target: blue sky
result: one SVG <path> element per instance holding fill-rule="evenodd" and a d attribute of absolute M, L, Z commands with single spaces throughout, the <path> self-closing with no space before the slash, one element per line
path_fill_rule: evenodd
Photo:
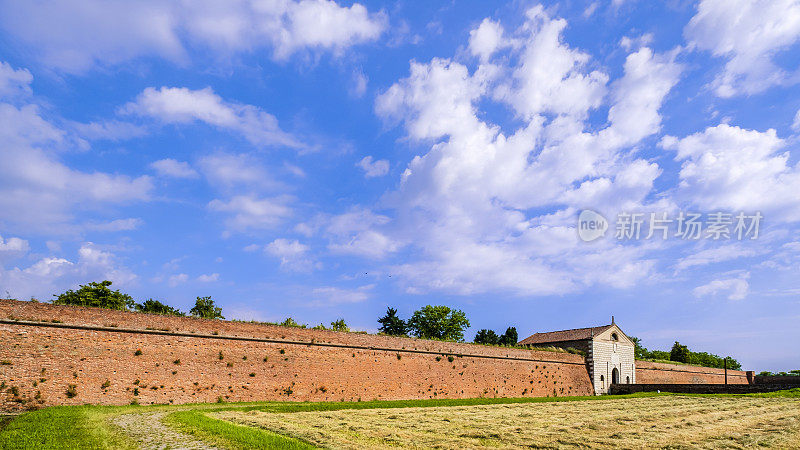
<path fill-rule="evenodd" d="M 732 355 L 755 370 L 794 370 L 800 360 L 800 195 L 800 94 L 800 4 L 796 1 L 704 1 L 488 2 L 337 2 L 327 1 L 136 2 L 0 1 L 0 291 L 15 298 L 46 298 L 84 282 L 106 279 L 138 299 L 156 298 L 188 311 L 197 295 L 211 295 L 231 318 L 275 321 L 289 316 L 312 325 L 343 318 L 354 328 L 374 331 L 387 305 L 407 316 L 424 304 L 444 304 L 467 311 L 473 329 L 517 327 L 520 334 L 609 323 L 612 313 L 625 331 L 642 339 L 647 347 L 667 349 L 676 339 L 696 350 Z M 763 214 L 757 239 L 679 239 L 616 239 L 614 227 L 619 213 L 678 215 L 682 212 Z M 612 228 L 599 240 L 583 243 L 576 230 L 578 213 L 587 208 L 604 215 Z"/>

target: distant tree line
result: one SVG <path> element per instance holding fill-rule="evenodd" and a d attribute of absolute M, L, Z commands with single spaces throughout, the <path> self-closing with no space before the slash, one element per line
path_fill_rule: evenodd
<path fill-rule="evenodd" d="M 653 350 L 649 350 L 642 345 L 639 338 L 631 337 L 635 344 L 635 358 L 640 360 L 667 361 L 677 362 L 706 367 L 721 368 L 725 368 L 725 358 L 717 355 L 705 352 L 696 352 L 692 351 L 685 345 L 683 345 L 676 341 L 670 351 Z M 741 370 L 741 364 L 735 359 L 731 357 L 727 357 L 727 368 L 734 370 Z"/>
<path fill-rule="evenodd" d="M 473 341 L 478 344 L 508 346 L 513 346 L 517 344 L 518 340 L 518 334 L 515 327 L 508 327 L 503 335 L 498 335 L 495 331 L 488 329 L 482 329 L 478 331 Z"/>
<path fill-rule="evenodd" d="M 79 285 L 78 290 L 68 290 L 61 294 L 54 295 L 53 304 L 102 308 L 118 310 L 177 316 L 184 317 L 186 313 L 152 298 L 137 304 L 130 295 L 122 293 L 118 290 L 111 290 L 112 281 L 105 280 L 101 282 L 91 282 L 85 285 Z M 197 297 L 195 305 L 190 311 L 190 316 L 208 319 L 224 319 L 221 308 L 217 307 L 210 296 Z"/>
<path fill-rule="evenodd" d="M 763 371 L 757 374 L 760 376 L 800 376 L 800 369 L 794 369 L 796 370 L 791 370 L 787 372 L 783 371 L 778 372 L 774 373 L 769 371 Z"/>

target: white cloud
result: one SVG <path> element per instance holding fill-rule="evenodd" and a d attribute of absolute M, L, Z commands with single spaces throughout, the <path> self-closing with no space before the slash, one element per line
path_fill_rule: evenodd
<path fill-rule="evenodd" d="M 282 196 L 267 198 L 260 198 L 253 195 L 237 195 L 226 201 L 216 199 L 210 202 L 208 206 L 211 210 L 232 214 L 225 222 L 229 231 L 247 232 L 246 231 L 272 228 L 292 215 L 292 210 L 288 205 L 291 198 L 287 196 Z"/>
<path fill-rule="evenodd" d="M 128 218 L 126 219 L 117 219 L 112 221 L 99 223 L 90 223 L 85 225 L 84 228 L 95 231 L 111 232 L 126 231 L 134 230 L 141 226 L 144 222 L 142 219 L 136 218 Z"/>
<path fill-rule="evenodd" d="M 168 278 L 168 285 L 171 287 L 175 287 L 181 284 L 183 284 L 187 282 L 189 278 L 188 274 L 182 273 L 178 274 L 172 275 Z"/>
<path fill-rule="evenodd" d="M 387 174 L 389 170 L 389 160 L 375 160 L 374 162 L 372 156 L 366 156 L 359 161 L 356 165 L 365 171 L 365 178 L 370 178 L 383 176 Z"/>
<path fill-rule="evenodd" d="M 367 76 L 361 70 L 357 70 L 353 72 L 352 80 L 352 84 L 349 90 L 350 94 L 355 97 L 359 98 L 363 97 L 366 92 L 369 80 Z"/>
<path fill-rule="evenodd" d="M 254 156 L 246 154 L 237 154 L 217 153 L 201 158 L 198 164 L 201 170 L 211 184 L 215 186 L 226 190 L 239 189 L 243 187 L 256 188 L 276 188 L 279 184 L 261 163 Z"/>
<path fill-rule="evenodd" d="M 283 146 L 295 148 L 303 147 L 294 137 L 281 130 L 275 117 L 254 106 L 229 102 L 225 101 L 210 88 L 191 90 L 187 88 L 169 87 L 154 88 L 149 86 L 134 101 L 124 106 L 121 112 L 154 118 L 166 124 L 188 124 L 199 122 L 241 134 L 247 141 L 256 146 Z"/>
<path fill-rule="evenodd" d="M 163 177 L 182 178 L 197 178 L 198 174 L 187 162 L 174 160 L 176 159 L 167 158 L 150 163 L 150 167 Z"/>
<path fill-rule="evenodd" d="M 488 60 L 494 52 L 500 49 L 507 44 L 503 37 L 503 27 L 498 23 L 485 18 L 477 28 L 470 31 L 469 46 L 470 52 L 484 62 Z"/>
<path fill-rule="evenodd" d="M 310 248 L 306 245 L 301 243 L 297 240 L 277 239 L 264 247 L 265 253 L 280 259 L 280 267 L 286 270 L 302 272 L 311 270 L 315 265 L 313 261 L 308 255 Z"/>
<path fill-rule="evenodd" d="M 399 189 L 384 196 L 396 213 L 394 220 L 377 223 L 356 233 L 346 233 L 345 243 L 355 243 L 371 229 L 387 239 L 393 252 L 410 243 L 409 261 L 391 268 L 408 284 L 409 293 L 437 290 L 465 295 L 497 291 L 520 295 L 548 295 L 579 291 L 594 285 L 628 287 L 650 276 L 656 262 L 647 257 L 647 246 L 619 246 L 611 241 L 588 246 L 578 241 L 574 226 L 578 209 L 588 207 L 615 212 L 643 205 L 661 171 L 659 164 L 639 159 L 626 150 L 660 130 L 661 118 L 659 111 L 667 94 L 678 81 L 682 70 L 674 60 L 675 51 L 659 54 L 644 46 L 627 56 L 622 77 L 611 83 L 611 96 L 606 95 L 609 76 L 593 68 L 590 56 L 563 43 L 564 19 L 551 19 L 540 6 L 528 10 L 525 23 L 497 46 L 510 49 L 508 53 L 487 52 L 475 72 L 453 60 L 436 58 L 426 64 L 411 61 L 409 76 L 395 83 L 376 99 L 376 112 L 387 119 L 404 123 L 410 139 L 431 143 L 428 152 L 413 159 L 402 176 Z M 524 122 L 508 135 L 490 121 L 491 115 L 476 106 L 492 100 L 509 107 Z M 589 132 L 588 112 L 608 105 L 608 126 Z"/>
<path fill-rule="evenodd" d="M 203 283 L 208 283 L 215 282 L 219 280 L 220 276 L 218 273 L 214 273 L 210 274 L 203 274 L 197 277 L 197 281 Z"/>
<path fill-rule="evenodd" d="M 786 146 L 786 142 L 778 137 L 774 128 L 763 132 L 722 124 L 680 139 L 669 136 L 662 139 L 661 144 L 664 148 L 676 151 L 676 160 L 682 161 L 678 194 L 692 204 L 708 211 L 722 209 L 737 212 L 742 211 L 750 213 L 761 211 L 772 220 L 800 221 L 800 197 L 796 196 L 800 189 L 800 167 L 788 165 L 789 153 L 777 153 Z"/>
<path fill-rule="evenodd" d="M 17 258 L 27 254 L 30 249 L 28 241 L 17 237 L 10 237 L 5 239 L 0 235 L 0 263 L 9 260 Z"/>
<path fill-rule="evenodd" d="M 24 225 L 30 229 L 45 229 L 62 233 L 75 229 L 67 225 L 72 222 L 73 216 L 79 210 L 104 204 L 117 204 L 149 200 L 153 182 L 146 176 L 134 177 L 97 171 L 87 172 L 72 169 L 58 160 L 64 149 L 74 148 L 65 131 L 53 125 L 41 117 L 38 106 L 31 103 L 20 107 L 0 102 L 0 140 L 4 144 L 0 165 L 0 219 L 8 224 Z"/>
<path fill-rule="evenodd" d="M 739 94 L 752 94 L 761 92 L 772 86 L 796 81 L 796 76 L 788 74 L 774 63 L 774 56 L 794 46 L 800 38 L 800 4 L 795 0 L 701 0 L 696 13 L 684 30 L 684 35 L 691 44 L 702 50 L 710 51 L 713 55 L 727 59 L 724 69 L 715 79 L 712 86 L 718 96 L 729 97 Z"/>
<path fill-rule="evenodd" d="M 325 231 L 330 239 L 328 247 L 333 253 L 355 255 L 375 259 L 381 259 L 394 252 L 399 248 L 400 244 L 377 228 L 389 222 L 389 217 L 375 214 L 367 209 L 356 209 L 349 212 L 335 216 L 330 219 Z"/>
<path fill-rule="evenodd" d="M 353 45 L 376 40 L 387 26 L 384 13 L 370 14 L 365 7 L 357 3 L 347 7 L 328 0 L 293 0 L 265 1 L 248 0 L 175 2 L 148 0 L 132 3 L 120 0 L 100 1 L 49 0 L 37 2 L 18 2 L 8 1 L 0 3 L 0 25 L 18 41 L 32 49 L 33 54 L 48 66 L 72 73 L 82 73 L 96 66 L 110 66 L 149 56 L 159 57 L 180 64 L 185 64 L 190 60 L 188 48 L 211 50 L 220 60 L 238 53 L 248 53 L 270 48 L 275 59 L 284 59 L 301 50 L 328 51 L 339 54 Z"/>
<path fill-rule="evenodd" d="M 527 35 L 521 45 L 520 64 L 514 69 L 512 81 L 498 89 L 497 96 L 512 105 L 519 115 L 528 119 L 542 113 L 575 115 L 581 117 L 590 110 L 599 106 L 605 94 L 608 75 L 596 70 L 589 72 L 587 66 L 589 55 L 562 44 L 560 36 L 568 23 L 563 19 L 551 19 L 542 6 L 538 5 L 528 10 L 526 14 L 527 21 L 520 31 Z"/>
<path fill-rule="evenodd" d="M 5 98 L 23 97 L 31 94 L 32 92 L 30 85 L 33 81 L 33 77 L 27 69 L 15 69 L 8 63 L 0 61 L 0 99 Z"/>
<path fill-rule="evenodd" d="M 793 124 L 792 122 L 791 128 L 793 131 L 800 132 L 800 110 L 798 110 L 794 117 Z"/>
<path fill-rule="evenodd" d="M 759 253 L 755 249 L 743 247 L 739 245 L 731 244 L 733 245 L 723 245 L 719 247 L 703 250 L 683 258 L 678 261 L 676 265 L 676 271 L 682 271 L 696 266 L 700 266 L 747 257 L 754 256 Z"/>
<path fill-rule="evenodd" d="M 91 243 L 84 243 L 78 251 L 77 258 L 74 262 L 64 258 L 50 257 L 43 258 L 26 268 L 15 267 L 10 269 L 0 269 L 0 292 L 9 292 L 13 297 L 23 299 L 33 297 L 43 300 L 51 299 L 52 295 L 91 281 L 104 280 L 109 280 L 113 282 L 115 288 L 125 288 L 135 282 L 137 276 L 119 262 L 117 257 L 112 253 L 101 250 Z"/>
<path fill-rule="evenodd" d="M 145 136 L 148 132 L 146 128 L 142 126 L 120 121 L 113 120 L 107 121 L 84 123 L 72 123 L 73 127 L 78 134 L 85 139 L 94 140 L 107 140 L 116 141 Z"/>
<path fill-rule="evenodd" d="M 362 286 L 356 289 L 346 289 L 335 287 L 324 287 L 312 289 L 312 305 L 323 306 L 330 306 L 353 303 L 360 303 L 368 300 L 371 296 L 371 291 L 375 285 L 370 285 Z"/>
<path fill-rule="evenodd" d="M 720 294 L 727 295 L 728 300 L 743 300 L 749 294 L 749 284 L 746 279 L 750 276 L 748 272 L 739 277 L 733 278 L 715 279 L 707 284 L 696 287 L 693 291 L 694 296 L 699 298 L 709 296 L 714 297 Z"/>

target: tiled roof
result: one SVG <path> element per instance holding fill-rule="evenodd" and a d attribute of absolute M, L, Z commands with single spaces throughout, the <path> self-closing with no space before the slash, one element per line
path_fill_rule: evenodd
<path fill-rule="evenodd" d="M 556 342 L 583 340 L 587 340 L 603 332 L 613 325 L 603 325 L 605 326 L 582 328 L 541 333 L 536 333 L 526 338 L 519 342 L 520 345 L 527 345 L 544 344 Z"/>

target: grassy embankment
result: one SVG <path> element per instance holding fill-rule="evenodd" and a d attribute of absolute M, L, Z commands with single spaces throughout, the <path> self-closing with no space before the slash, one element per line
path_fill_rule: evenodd
<path fill-rule="evenodd" d="M 220 414 L 233 414 L 230 418 L 249 412 L 256 415 L 325 411 L 332 412 L 343 410 L 381 410 L 396 408 L 464 407 L 490 405 L 520 405 L 526 403 L 542 403 L 581 402 L 585 404 L 608 403 L 608 408 L 615 409 L 614 402 L 618 400 L 674 396 L 669 394 L 644 393 L 623 396 L 532 398 L 509 399 L 505 398 L 352 402 L 321 402 L 315 403 L 281 402 L 145 406 L 129 406 L 115 407 L 93 406 L 55 407 L 22 414 L 5 424 L 0 431 L 0 449 L 48 449 L 63 448 L 116 449 L 135 448 L 135 443 L 112 423 L 111 419 L 121 414 L 134 413 L 167 412 L 165 423 L 194 437 L 221 447 L 252 449 L 275 448 L 310 448 L 308 443 L 270 431 L 269 427 L 247 426 L 212 416 Z M 800 389 L 778 393 L 735 395 L 680 395 L 684 397 L 701 397 L 720 398 L 789 397 L 800 398 Z M 304 439 L 302 432 L 291 435 Z M 308 439 L 312 443 L 319 443 Z"/>

